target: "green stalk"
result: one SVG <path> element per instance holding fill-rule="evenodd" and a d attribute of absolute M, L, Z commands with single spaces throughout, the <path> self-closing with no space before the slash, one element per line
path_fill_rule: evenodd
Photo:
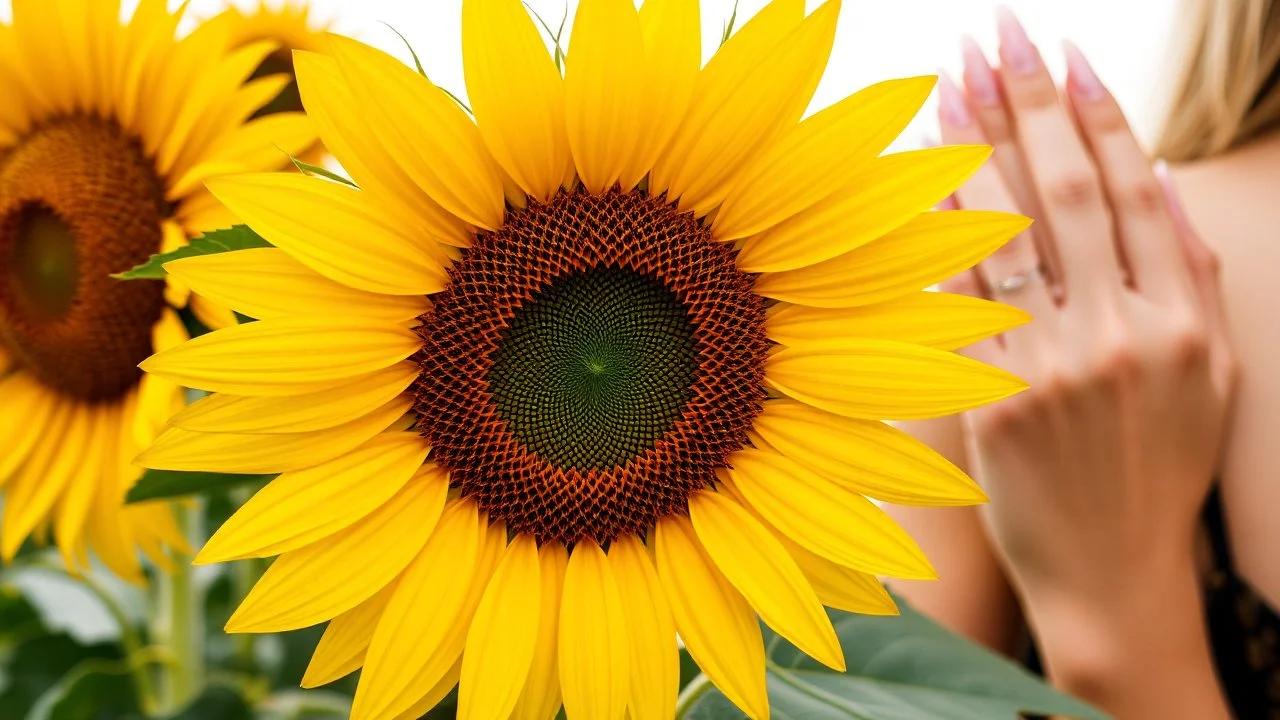
<path fill-rule="evenodd" d="M 204 676 L 204 617 L 203 598 L 196 585 L 189 555 L 175 553 L 175 567 L 173 572 L 160 580 L 159 610 L 155 632 L 157 639 L 169 649 L 172 661 L 165 667 L 160 690 L 162 707 L 170 714 L 186 706 L 201 692 Z M 193 547 L 198 547 L 203 540 L 200 503 L 195 500 L 188 503 L 175 505 L 175 513 L 180 527 Z"/>
<path fill-rule="evenodd" d="M 149 717 L 154 716 L 157 710 L 157 693 L 151 667 L 155 660 L 153 656 L 157 648 L 144 646 L 137 628 L 113 596 L 87 575 L 76 578 L 81 582 L 99 599 L 115 621 L 121 632 L 120 642 L 140 706 L 145 715 Z"/>
<path fill-rule="evenodd" d="M 677 700 L 675 719 L 683 718 L 699 698 L 714 688 L 706 674 L 699 674 L 690 681 L 681 692 Z"/>

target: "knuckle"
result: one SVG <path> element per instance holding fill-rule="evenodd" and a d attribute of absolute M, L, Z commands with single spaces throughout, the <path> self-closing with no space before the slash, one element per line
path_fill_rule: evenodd
<path fill-rule="evenodd" d="M 1201 324 L 1194 321 L 1186 320 L 1178 323 L 1170 330 L 1165 341 L 1168 354 L 1177 366 L 1184 367 L 1198 367 L 1207 365 L 1210 353 L 1210 342 L 1207 333 Z"/>
<path fill-rule="evenodd" d="M 1116 201 L 1122 210 L 1129 213 L 1147 216 L 1156 214 L 1164 210 L 1164 190 L 1153 180 L 1141 180 L 1129 184 L 1121 188 L 1116 194 Z"/>
<path fill-rule="evenodd" d="M 1100 188 L 1097 181 L 1091 174 L 1081 171 L 1074 171 L 1057 176 L 1046 183 L 1044 193 L 1046 202 L 1061 209 L 1068 210 L 1082 209 L 1098 204 L 1101 198 Z"/>

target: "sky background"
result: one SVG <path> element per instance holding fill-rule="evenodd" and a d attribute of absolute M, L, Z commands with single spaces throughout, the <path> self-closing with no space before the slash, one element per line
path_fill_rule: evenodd
<path fill-rule="evenodd" d="M 1068 2 L 1037 0 L 844 0 L 833 56 L 810 111 L 820 109 L 861 88 L 884 79 L 934 73 L 941 67 L 958 75 L 960 36 L 970 33 L 995 57 L 994 10 L 1001 3 L 1015 10 L 1056 74 L 1061 76 L 1061 40 L 1072 39 L 1090 57 L 1104 81 L 1110 85 L 1141 135 L 1147 136 L 1158 115 L 1157 107 L 1166 44 L 1177 0 L 1075 0 Z M 334 19 L 334 28 L 409 60 L 403 44 L 382 22 L 399 29 L 413 45 L 432 79 L 460 95 L 465 95 L 460 50 L 460 0 L 310 0 L 318 19 Z M 732 12 L 734 0 L 701 0 L 705 56 L 717 46 L 723 22 Z M 893 148 L 902 149 L 919 146 L 934 126 L 933 99 Z M 566 0 L 528 0 L 528 4 L 550 23 L 558 23 L 566 8 Z M 216 12 L 227 0 L 192 0 L 192 13 L 201 17 Z M 757 11 L 767 0 L 740 0 L 739 21 Z M 570 26 L 577 0 L 567 0 Z M 231 0 L 241 6 L 255 6 L 258 0 Z M 811 11 L 820 0 L 808 0 Z"/>

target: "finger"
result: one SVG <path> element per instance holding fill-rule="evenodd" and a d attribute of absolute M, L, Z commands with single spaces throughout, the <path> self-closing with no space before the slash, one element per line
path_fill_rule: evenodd
<path fill-rule="evenodd" d="M 1102 84 L 1084 56 L 1075 45 L 1064 43 L 1068 72 L 1067 91 L 1076 120 L 1099 170 L 1112 213 L 1123 258 L 1135 288 L 1152 299 L 1171 301 L 1190 299 L 1192 291 L 1187 264 L 1183 259 L 1164 191 L 1113 96 Z"/>
<path fill-rule="evenodd" d="M 1227 394 L 1235 382 L 1236 364 L 1230 340 L 1228 320 L 1221 286 L 1219 257 L 1206 244 L 1191 224 L 1164 163 L 1160 162 L 1156 165 L 1155 174 L 1162 189 L 1180 245 L 1177 256 L 1183 259 L 1188 270 L 1210 341 L 1210 361 L 1220 392 Z"/>
<path fill-rule="evenodd" d="M 998 77 L 980 47 L 972 37 L 966 35 L 962 39 L 963 71 L 963 86 L 979 126 L 993 149 L 994 162 L 1016 204 L 1023 214 L 1035 218 L 1043 215 L 1020 149 L 1017 144 L 1010 119 L 1004 103 Z M 1052 290 L 1056 289 L 1059 263 L 1047 232 L 1049 226 L 1040 224 L 1027 230 Z"/>
<path fill-rule="evenodd" d="M 1036 48 L 1011 12 L 1001 7 L 998 13 L 1001 64 L 1000 79 L 1014 122 L 1015 131 L 1033 180 L 1061 262 L 1061 271 L 1069 302 L 1103 300 L 1122 288 L 1120 265 L 1112 237 L 1112 228 L 1099 177 L 1069 114 L 1060 102 L 1056 87 Z"/>
<path fill-rule="evenodd" d="M 1038 272 L 1040 261 L 1035 245 L 1029 235 L 1024 232 L 994 253 L 977 268 L 994 300 L 1018 306 L 1038 319 L 1049 317 L 1055 308 L 1047 287 Z M 939 83 L 939 120 L 943 141 L 949 144 L 988 144 L 982 129 L 975 122 L 967 100 L 946 74 L 942 72 Z M 955 193 L 959 204 L 967 208 L 1022 213 L 994 163 L 986 163 Z M 1030 324 L 1009 335 L 1025 334 L 1037 323 Z M 1018 278 L 1027 280 L 1020 284 Z"/>

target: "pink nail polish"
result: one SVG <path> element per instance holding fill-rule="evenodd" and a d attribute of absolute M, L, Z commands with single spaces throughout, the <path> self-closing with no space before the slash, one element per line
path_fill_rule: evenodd
<path fill-rule="evenodd" d="M 971 122 L 971 116 L 964 96 L 945 72 L 939 70 L 939 113 L 943 122 L 954 127 L 967 127 Z"/>
<path fill-rule="evenodd" d="M 981 48 L 972 37 L 966 35 L 962 38 L 963 74 L 965 88 L 976 102 L 984 106 L 997 106 L 1000 102 L 999 88 L 996 76 Z"/>
<path fill-rule="evenodd" d="M 1106 95 L 1106 90 L 1088 61 L 1078 47 L 1069 41 L 1064 41 L 1064 51 L 1068 72 L 1068 88 L 1073 91 L 1077 98 L 1090 102 L 1103 99 Z"/>
<path fill-rule="evenodd" d="M 1013 13 L 1007 7 L 1001 6 L 997 9 L 997 26 L 1000 43 L 1000 56 L 1004 65 L 1015 75 L 1030 75 L 1040 67 L 1040 59 L 1038 51 Z"/>

